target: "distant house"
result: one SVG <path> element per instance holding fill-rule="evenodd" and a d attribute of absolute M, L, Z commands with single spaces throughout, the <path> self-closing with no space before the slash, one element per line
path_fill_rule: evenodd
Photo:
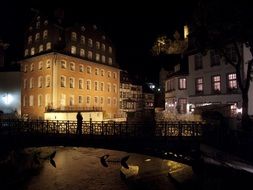
<path fill-rule="evenodd" d="M 234 116 L 241 111 L 242 103 L 241 93 L 237 83 L 235 69 L 217 54 L 215 50 L 209 50 L 206 55 L 203 55 L 198 52 L 194 51 L 188 54 L 187 57 L 188 61 L 185 66 L 186 70 L 182 70 L 182 65 L 176 66 L 173 72 L 168 77 L 165 84 L 165 107 L 167 112 L 171 112 L 179 114 L 190 114 L 196 107 L 217 104 L 230 105 L 230 116 Z M 241 45 L 241 50 L 245 64 L 242 66 L 246 66 L 247 62 L 251 57 L 249 50 L 245 45 Z M 252 97 L 253 93 L 253 86 L 251 85 L 249 92 L 249 114 L 253 115 L 253 101 Z M 232 47 L 228 46 L 227 49 L 228 53 L 234 61 L 237 59 L 235 51 Z"/>

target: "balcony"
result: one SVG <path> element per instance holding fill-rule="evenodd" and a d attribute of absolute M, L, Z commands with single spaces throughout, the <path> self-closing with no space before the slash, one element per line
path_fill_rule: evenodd
<path fill-rule="evenodd" d="M 54 108 L 52 106 L 48 106 L 45 108 L 45 112 L 75 112 L 79 111 L 83 112 L 87 112 L 92 111 L 90 112 L 98 111 L 102 111 L 102 107 L 92 106 L 88 107 L 74 106 L 65 106 Z"/>

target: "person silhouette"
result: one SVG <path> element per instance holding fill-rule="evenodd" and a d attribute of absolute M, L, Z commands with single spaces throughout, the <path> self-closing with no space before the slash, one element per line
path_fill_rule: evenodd
<path fill-rule="evenodd" d="M 82 124 L 83 118 L 80 111 L 79 110 L 76 116 L 77 122 L 77 128 L 76 133 L 79 135 L 83 134 L 82 133 Z"/>

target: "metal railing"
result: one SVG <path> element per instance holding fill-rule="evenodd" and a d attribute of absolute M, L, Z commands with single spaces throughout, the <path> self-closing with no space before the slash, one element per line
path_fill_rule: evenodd
<path fill-rule="evenodd" d="M 168 122 L 146 123 L 130 123 L 124 122 L 104 121 L 100 122 L 94 121 L 86 121 L 82 123 L 82 134 L 87 135 L 113 136 L 123 136 L 140 137 L 145 136 L 168 137 L 197 137 L 202 135 L 202 128 L 204 124 L 200 122 Z M 35 133 L 40 134 L 46 134 L 50 135 L 55 134 L 65 134 L 67 135 L 76 134 L 77 122 L 75 121 L 48 120 L 10 120 L 0 120 L 0 134 L 31 134 Z"/>

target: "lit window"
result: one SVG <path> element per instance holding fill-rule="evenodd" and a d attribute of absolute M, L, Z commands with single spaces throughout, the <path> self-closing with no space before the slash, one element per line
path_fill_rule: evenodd
<path fill-rule="evenodd" d="M 96 81 L 94 81 L 94 90 L 97 91 L 98 91 L 98 82 Z"/>
<path fill-rule="evenodd" d="M 100 49 L 100 42 L 97 41 L 96 44 L 96 49 Z"/>
<path fill-rule="evenodd" d="M 34 55 L 35 53 L 35 48 L 33 46 L 31 49 L 31 55 Z"/>
<path fill-rule="evenodd" d="M 105 45 L 106 44 L 102 43 L 102 51 L 105 51 Z"/>
<path fill-rule="evenodd" d="M 47 69 L 51 67 L 51 60 L 50 59 L 46 61 L 46 67 Z"/>
<path fill-rule="evenodd" d="M 95 61 L 96 59 L 96 61 L 100 61 L 100 54 L 96 53 Z"/>
<path fill-rule="evenodd" d="M 113 74 L 115 80 L 117 77 L 117 73 L 115 72 Z"/>
<path fill-rule="evenodd" d="M 86 98 L 86 104 L 90 104 L 90 100 L 91 98 L 92 97 L 88 96 Z"/>
<path fill-rule="evenodd" d="M 71 54 L 76 54 L 76 47 L 75 46 L 71 46 Z"/>
<path fill-rule="evenodd" d="M 91 38 L 89 38 L 88 41 L 88 45 L 89 47 L 93 47 L 93 42 Z"/>
<path fill-rule="evenodd" d="M 51 85 L 51 79 L 50 75 L 47 75 L 46 78 L 46 87 L 50 87 Z"/>
<path fill-rule="evenodd" d="M 22 80 L 24 81 L 23 84 L 23 88 L 26 89 L 27 87 L 27 79 Z"/>
<path fill-rule="evenodd" d="M 73 77 L 70 77 L 70 88 L 74 88 L 75 80 Z"/>
<path fill-rule="evenodd" d="M 179 98 L 178 101 L 178 113 L 183 114 L 185 114 L 187 110 L 187 99 L 183 98 Z"/>
<path fill-rule="evenodd" d="M 86 81 L 86 86 L 87 90 L 91 90 L 91 81 L 89 80 Z"/>
<path fill-rule="evenodd" d="M 106 60 L 104 55 L 102 55 L 102 63 L 105 63 L 105 59 Z"/>
<path fill-rule="evenodd" d="M 99 69 L 97 68 L 95 68 L 95 75 L 99 75 Z"/>
<path fill-rule="evenodd" d="M 79 72 L 84 72 L 84 66 L 83 65 L 79 65 Z"/>
<path fill-rule="evenodd" d="M 40 95 L 42 94 L 38 95 L 38 105 L 39 107 L 42 106 L 42 95 Z"/>
<path fill-rule="evenodd" d="M 85 36 L 81 35 L 81 44 L 85 44 Z"/>
<path fill-rule="evenodd" d="M 72 62 L 70 64 L 70 70 L 75 71 L 75 64 L 76 63 Z"/>
<path fill-rule="evenodd" d="M 108 71 L 108 78 L 111 78 L 111 73 L 112 72 Z"/>
<path fill-rule="evenodd" d="M 40 22 L 36 22 L 36 28 L 37 30 L 40 26 Z"/>
<path fill-rule="evenodd" d="M 215 76 L 213 76 L 212 79 L 212 87 L 213 93 L 220 93 L 221 89 L 221 79 L 219 75 Z"/>
<path fill-rule="evenodd" d="M 72 32 L 71 34 L 71 38 L 74 42 L 75 41 L 77 40 L 77 36 L 76 32 Z"/>
<path fill-rule="evenodd" d="M 66 77 L 65 76 L 61 76 L 61 87 L 66 87 Z"/>
<path fill-rule="evenodd" d="M 38 64 L 38 69 L 41 70 L 42 70 L 43 66 L 43 62 L 41 60 Z"/>
<path fill-rule="evenodd" d="M 78 85 L 79 89 L 83 89 L 83 79 L 79 79 L 79 81 Z"/>
<path fill-rule="evenodd" d="M 112 58 L 110 56 L 108 59 L 108 64 L 111 65 L 112 65 Z"/>
<path fill-rule="evenodd" d="M 84 49 L 80 49 L 80 56 L 83 57 L 85 56 L 85 50 Z"/>
<path fill-rule="evenodd" d="M 39 52 L 42 52 L 43 50 L 43 45 L 40 45 L 39 48 Z"/>
<path fill-rule="evenodd" d="M 202 94 L 203 92 L 203 78 L 197 78 L 196 81 L 196 88 L 195 91 L 196 89 L 196 94 Z"/>
<path fill-rule="evenodd" d="M 48 30 L 44 30 L 43 33 L 43 39 L 47 39 L 48 35 Z"/>
<path fill-rule="evenodd" d="M 237 103 L 231 103 L 230 109 L 231 113 L 232 118 L 233 117 L 236 116 L 237 112 Z"/>
<path fill-rule="evenodd" d="M 108 92 L 111 92 L 111 83 L 109 83 L 108 82 L 107 87 Z"/>
<path fill-rule="evenodd" d="M 109 51 L 110 55 L 112 52 L 112 48 L 113 47 L 109 46 Z"/>
<path fill-rule="evenodd" d="M 96 95 L 94 98 L 94 104 L 96 104 L 97 106 L 98 102 L 98 97 Z"/>
<path fill-rule="evenodd" d="M 42 85 L 43 81 L 41 80 L 43 80 L 42 76 L 39 76 L 38 79 L 38 88 L 42 88 Z"/>
<path fill-rule="evenodd" d="M 88 59 L 92 59 L 92 51 L 88 51 Z"/>
<path fill-rule="evenodd" d="M 104 76 L 104 69 L 101 69 L 101 76 Z"/>
<path fill-rule="evenodd" d="M 230 74 L 227 75 L 228 85 L 228 89 L 229 91 L 237 89 L 237 83 L 236 74 L 234 73 Z"/>
<path fill-rule="evenodd" d="M 186 78 L 179 78 L 179 88 L 180 90 L 185 89 L 186 89 Z"/>
<path fill-rule="evenodd" d="M 83 96 L 80 96 L 79 94 L 78 98 L 78 102 L 79 104 L 83 104 Z"/>
<path fill-rule="evenodd" d="M 104 103 L 104 98 L 102 97 L 100 97 L 100 104 L 103 105 Z"/>
<path fill-rule="evenodd" d="M 74 105 L 74 95 L 70 95 L 70 100 L 69 105 L 72 106 Z"/>
<path fill-rule="evenodd" d="M 30 82 L 29 87 L 32 88 L 33 88 L 33 78 L 30 78 Z"/>
<path fill-rule="evenodd" d="M 40 33 L 36 33 L 35 37 L 35 41 L 38 41 L 40 38 Z"/>
<path fill-rule="evenodd" d="M 28 44 L 32 43 L 32 36 L 29 36 L 28 39 Z"/>
<path fill-rule="evenodd" d="M 46 50 L 50 50 L 51 48 L 51 42 L 48 42 L 46 45 Z"/>
<path fill-rule="evenodd" d="M 30 71 L 34 71 L 34 63 L 31 63 L 30 67 Z"/>
<path fill-rule="evenodd" d="M 117 85 L 115 84 L 113 84 L 113 92 L 116 93 L 117 93 Z"/>
<path fill-rule="evenodd" d="M 66 69 L 67 67 L 67 62 L 65 60 L 61 60 L 60 63 L 61 63 L 61 67 L 62 69 Z"/>
<path fill-rule="evenodd" d="M 27 50 L 29 49 L 25 49 L 25 51 L 24 56 L 28 56 L 29 51 Z"/>
<path fill-rule="evenodd" d="M 92 70 L 91 72 L 91 67 L 89 65 L 87 68 L 87 73 L 90 74 L 91 74 Z"/>
<path fill-rule="evenodd" d="M 101 82 L 100 85 L 100 90 L 103 91 L 104 91 L 104 82 Z"/>
<path fill-rule="evenodd" d="M 29 98 L 29 106 L 33 106 L 34 104 L 34 100 L 33 95 L 30 95 Z"/>
<path fill-rule="evenodd" d="M 23 97 L 23 106 L 26 106 L 27 102 L 27 96 L 25 94 Z"/>

